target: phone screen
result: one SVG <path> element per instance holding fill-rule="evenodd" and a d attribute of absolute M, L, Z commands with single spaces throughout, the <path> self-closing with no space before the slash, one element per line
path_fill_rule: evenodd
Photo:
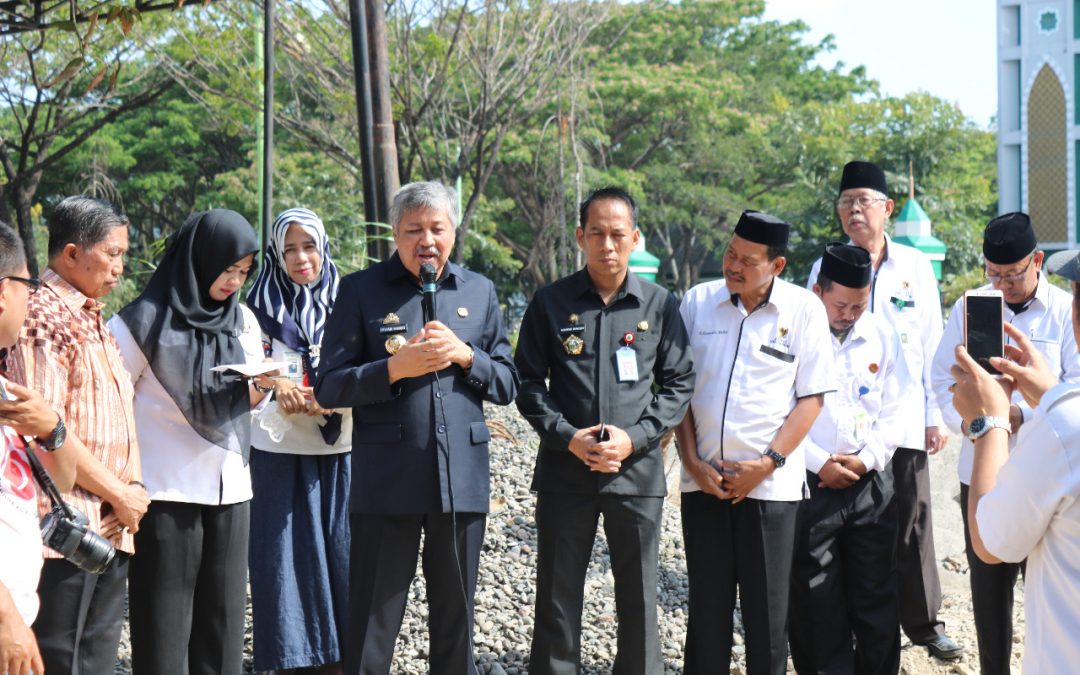
<path fill-rule="evenodd" d="M 996 374 L 1000 374 L 989 362 L 989 358 L 994 356 L 1003 357 L 1003 302 L 1001 296 L 968 295 L 965 299 L 966 348 L 973 359 L 989 372 Z"/>

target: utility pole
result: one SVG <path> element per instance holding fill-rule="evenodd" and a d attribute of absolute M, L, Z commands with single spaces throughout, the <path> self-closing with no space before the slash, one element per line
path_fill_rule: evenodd
<path fill-rule="evenodd" d="M 368 29 L 364 0 L 349 0 L 349 11 L 358 120 L 364 205 L 366 226 L 367 256 L 372 259 L 383 260 L 379 238 L 380 230 L 375 223 L 380 222 L 380 214 L 374 155 L 374 124 L 371 91 L 371 72 L 369 62 Z"/>
<path fill-rule="evenodd" d="M 386 21 L 383 0 L 365 0 L 368 38 L 368 55 L 370 71 L 369 83 L 371 94 L 373 121 L 374 159 L 376 170 L 376 189 L 379 196 L 379 212 L 377 220 L 384 223 L 389 223 L 389 207 L 399 187 L 398 163 L 395 132 L 392 115 Z M 390 251 L 390 242 L 381 239 L 378 243 L 379 260 L 388 258 Z"/>
<path fill-rule="evenodd" d="M 270 223 L 274 216 L 272 209 L 273 185 L 274 76 L 275 68 L 274 49 L 273 0 L 264 0 L 264 24 L 262 48 L 263 71 L 264 75 L 263 88 L 263 119 L 261 144 L 260 223 L 261 232 L 260 243 L 264 250 L 268 240 Z"/>

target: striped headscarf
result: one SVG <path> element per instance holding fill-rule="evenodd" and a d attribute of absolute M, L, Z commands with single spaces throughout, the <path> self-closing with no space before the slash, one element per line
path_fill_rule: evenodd
<path fill-rule="evenodd" d="M 264 332 L 294 349 L 306 353 L 313 369 L 317 367 L 324 328 L 338 291 L 339 273 L 331 258 L 328 239 L 321 219 L 309 209 L 296 208 L 283 211 L 273 223 L 261 268 L 247 295 L 247 303 L 257 317 Z M 306 285 L 298 285 L 289 278 L 284 257 L 284 242 L 289 226 L 296 222 L 314 239 L 321 256 L 321 270 L 318 278 Z"/>

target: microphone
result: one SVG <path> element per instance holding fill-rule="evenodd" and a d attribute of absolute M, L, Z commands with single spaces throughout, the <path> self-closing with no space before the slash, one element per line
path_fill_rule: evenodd
<path fill-rule="evenodd" d="M 437 288 L 436 280 L 437 276 L 437 269 L 432 263 L 426 262 L 420 266 L 420 274 L 422 298 L 422 306 L 423 320 L 425 324 L 436 319 L 436 301 L 435 296 Z"/>

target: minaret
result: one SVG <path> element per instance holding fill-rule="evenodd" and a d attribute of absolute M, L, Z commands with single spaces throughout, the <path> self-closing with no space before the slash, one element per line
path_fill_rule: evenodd
<path fill-rule="evenodd" d="M 936 277 L 940 282 L 942 275 L 942 266 L 947 250 L 946 244 L 932 235 L 930 218 L 916 200 L 914 194 L 914 180 L 912 163 L 909 159 L 909 197 L 899 215 L 894 221 L 894 240 L 900 243 L 915 247 L 927 255 L 931 262 Z"/>
<path fill-rule="evenodd" d="M 1077 90 L 1080 83 L 1080 3 L 1063 0 L 997 0 L 998 52 L 998 168 L 999 212 L 1024 211 L 1030 214 L 1040 245 L 1051 250 L 1080 246 L 1078 234 L 1077 163 L 1080 159 L 1080 107 L 1077 101 Z"/>

